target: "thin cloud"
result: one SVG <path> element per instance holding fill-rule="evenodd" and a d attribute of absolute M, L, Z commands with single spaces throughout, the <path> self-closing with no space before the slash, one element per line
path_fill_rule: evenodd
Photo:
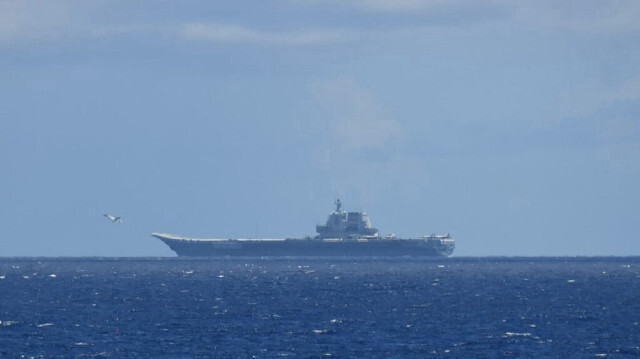
<path fill-rule="evenodd" d="M 359 32 L 348 28 L 326 27 L 307 29 L 290 29 L 275 30 L 254 28 L 240 24 L 212 22 L 158 23 L 154 21 L 106 21 L 100 18 L 101 11 L 110 8 L 106 3 L 95 3 L 85 6 L 71 6 L 68 2 L 54 3 L 26 0 L 18 1 L 0 2 L 0 43 L 9 44 L 31 41 L 65 42 L 71 40 L 97 38 L 131 36 L 146 36 L 187 38 L 224 43 L 236 43 L 254 45 L 287 45 L 291 46 L 338 43 L 352 40 L 359 37 Z"/>
<path fill-rule="evenodd" d="M 584 31 L 600 33 L 627 33 L 640 31 L 640 2 L 627 0 L 616 0 L 604 2 L 582 2 L 578 4 L 571 2 L 561 2 L 545 0 L 525 1 L 518 2 L 514 5 L 511 1 L 497 0 L 497 2 L 513 8 L 516 19 L 540 26 L 565 29 L 576 31 Z"/>
<path fill-rule="evenodd" d="M 633 0 L 615 0 L 604 2 L 583 2 L 579 4 L 546 0 L 525 0 L 516 2 L 505 0 L 490 0 L 472 3 L 459 0 L 356 0 L 349 2 L 330 0 L 289 0 L 293 8 L 310 10 L 331 9 L 331 14 L 341 13 L 345 10 L 358 12 L 361 17 L 373 16 L 373 21 L 361 22 L 357 28 L 352 21 L 341 25 L 320 25 L 316 28 L 285 28 L 277 30 L 266 28 L 255 28 L 239 23 L 204 22 L 161 23 L 151 20 L 147 22 L 125 21 L 121 22 L 107 21 L 100 15 L 112 7 L 109 2 L 98 2 L 80 3 L 65 1 L 56 2 L 25 0 L 21 1 L 0 1 L 0 43 L 19 43 L 24 40 L 31 41 L 53 41 L 60 42 L 83 38 L 151 35 L 163 37 L 172 36 L 223 43 L 235 43 L 257 45 L 283 45 L 294 46 L 348 42 L 404 29 L 423 29 L 438 24 L 467 25 L 481 21 L 514 21 L 540 27 L 574 31 L 613 34 L 640 33 L 640 2 Z M 391 24 L 382 20 L 381 16 L 392 19 Z M 418 15 L 430 15 L 426 20 Z M 154 17 L 152 12 L 145 18 Z M 336 24 L 335 20 L 326 23 Z"/>
<path fill-rule="evenodd" d="M 307 45 L 333 43 L 348 41 L 354 38 L 356 35 L 352 30 L 327 28 L 323 29 L 309 30 L 267 31 L 259 30 L 236 24 L 208 23 L 189 23 L 184 26 L 183 33 L 186 37 L 224 43 L 241 43 L 259 45 Z"/>
<path fill-rule="evenodd" d="M 148 35 L 165 36 L 175 35 L 177 31 L 175 26 L 169 25 L 160 26 L 156 25 L 122 23 L 124 24 L 98 25 L 94 25 L 86 31 L 86 35 L 93 37 L 101 37 L 106 38 L 111 37 L 134 36 Z"/>
<path fill-rule="evenodd" d="M 313 6 L 326 6 L 352 8 L 368 11 L 377 12 L 399 12 L 422 11 L 443 5 L 450 5 L 453 3 L 457 3 L 459 1 L 445 0 L 360 0 L 346 1 L 330 0 L 290 0 L 297 5 L 306 4 Z"/>
<path fill-rule="evenodd" d="M 541 27 L 575 31 L 618 34 L 640 32 L 640 2 L 633 0 L 587 1 L 580 2 L 548 0 L 524 0 L 520 1 L 504 0 L 469 1 L 457 0 L 356 0 L 347 2 L 334 0 L 289 0 L 296 5 L 305 4 L 310 7 L 340 9 L 378 16 L 399 17 L 407 20 L 420 15 L 428 15 L 439 24 L 466 25 L 480 22 L 513 21 Z"/>
<path fill-rule="evenodd" d="M 444 4 L 451 3 L 451 1 L 443 0 L 392 0 L 394 1 L 386 0 L 360 0 L 355 2 L 356 6 L 366 9 L 378 11 L 408 11 L 425 10 L 439 6 Z"/>
<path fill-rule="evenodd" d="M 552 122 L 562 121 L 568 118 L 579 118 L 590 117 L 603 109 L 614 107 L 618 104 L 633 103 L 640 103 L 640 74 L 636 76 L 619 83 L 613 85 L 604 83 L 596 77 L 586 79 L 582 82 L 576 84 L 559 95 L 556 104 L 557 108 L 558 118 L 551 118 L 546 121 L 540 122 Z"/>
<path fill-rule="evenodd" d="M 36 39 L 53 39 L 61 36 L 66 32 L 65 25 L 72 23 L 69 7 L 62 3 L 54 5 L 52 2 L 41 3 L 32 1 L 0 1 L 0 43 L 16 41 L 27 39 L 31 40 Z"/>

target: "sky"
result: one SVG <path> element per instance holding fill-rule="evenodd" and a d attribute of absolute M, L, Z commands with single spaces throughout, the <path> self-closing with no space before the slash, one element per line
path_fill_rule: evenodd
<path fill-rule="evenodd" d="M 366 211 L 380 232 L 406 237 L 449 232 L 456 240 L 455 256 L 640 256 L 640 2 L 631 0 L 594 1 L 330 0 L 285 0 L 216 2 L 200 0 L 80 1 L 1 0 L 0 5 L 0 256 L 174 256 L 172 251 L 149 233 L 162 232 L 195 237 L 292 237 L 312 235 L 340 198 L 346 211 Z M 123 223 L 111 223 L 102 213 L 122 216 Z"/>

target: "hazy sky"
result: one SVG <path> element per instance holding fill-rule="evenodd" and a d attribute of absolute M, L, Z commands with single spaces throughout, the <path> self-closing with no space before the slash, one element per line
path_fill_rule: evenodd
<path fill-rule="evenodd" d="M 450 232 L 457 240 L 456 256 L 513 255 L 640 255 L 640 1 L 630 1 L 285 0 L 263 1 L 50 1 L 2 0 L 0 10 L 0 256 L 157 256 L 174 255 L 151 231 L 210 237 L 304 236 L 314 234 L 315 225 L 324 221 L 338 196 L 347 210 L 365 210 L 381 232 L 403 236 Z M 111 224 L 102 213 L 121 215 L 125 223 Z"/>

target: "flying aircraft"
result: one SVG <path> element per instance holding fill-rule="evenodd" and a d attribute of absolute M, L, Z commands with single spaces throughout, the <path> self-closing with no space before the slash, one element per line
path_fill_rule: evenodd
<path fill-rule="evenodd" d="M 122 223 L 122 221 L 120 217 L 114 216 L 110 214 L 102 214 L 114 223 Z"/>

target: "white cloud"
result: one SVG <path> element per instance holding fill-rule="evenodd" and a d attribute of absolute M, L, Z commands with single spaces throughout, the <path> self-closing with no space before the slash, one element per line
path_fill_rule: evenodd
<path fill-rule="evenodd" d="M 401 140 L 404 135 L 404 131 L 400 123 L 385 115 L 384 111 L 370 93 L 358 85 L 351 79 L 339 79 L 324 82 L 315 86 L 314 91 L 316 96 L 326 109 L 330 117 L 331 130 L 336 136 L 335 138 L 341 146 L 350 149 L 359 149 L 387 147 L 392 143 Z"/>
<path fill-rule="evenodd" d="M 350 40 L 356 37 L 356 33 L 350 30 L 334 28 L 330 28 L 311 30 L 264 31 L 235 24 L 211 23 L 189 23 L 184 26 L 183 31 L 184 35 L 191 38 L 227 43 L 244 43 L 262 45 L 308 45 L 340 42 Z"/>
<path fill-rule="evenodd" d="M 330 186 L 337 195 L 342 196 L 347 194 L 366 207 L 375 207 L 374 203 L 384 200 L 390 188 L 394 189 L 394 197 L 410 202 L 429 180 L 426 159 L 418 153 L 407 150 L 406 141 L 410 140 L 402 123 L 388 114 L 383 103 L 376 98 L 373 93 L 352 79 L 347 77 L 317 83 L 311 90 L 319 107 L 315 112 L 318 117 L 306 132 L 312 132 L 317 141 L 316 159 L 320 168 L 330 176 Z"/>

